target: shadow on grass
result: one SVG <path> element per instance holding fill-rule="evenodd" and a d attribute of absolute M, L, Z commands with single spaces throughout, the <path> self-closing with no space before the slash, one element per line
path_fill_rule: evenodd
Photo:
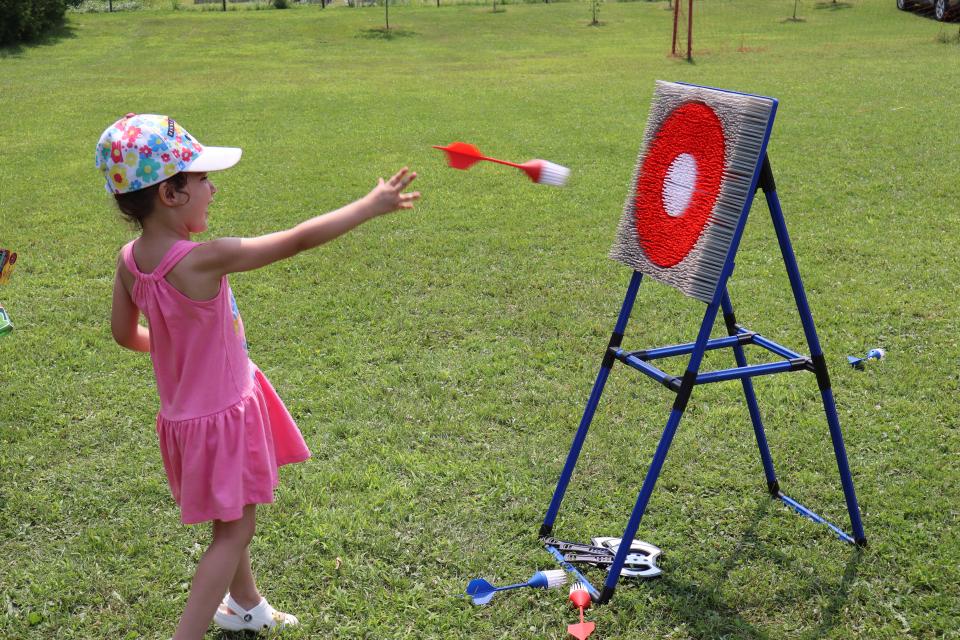
<path fill-rule="evenodd" d="M 848 598 L 851 586 L 857 576 L 858 568 L 864 554 L 863 548 L 855 546 L 845 569 L 844 574 L 834 594 L 830 599 L 829 606 L 822 612 L 822 620 L 818 628 L 802 636 L 802 640 L 813 640 L 826 637 L 839 622 L 840 614 Z"/>
<path fill-rule="evenodd" d="M 230 631 L 222 629 L 217 629 L 216 633 L 213 636 L 214 640 L 261 640 L 266 636 L 254 631 Z"/>
<path fill-rule="evenodd" d="M 832 0 L 834 1 L 823 1 L 815 3 L 815 9 L 820 10 L 833 10 L 848 9 L 852 8 L 852 4 L 848 2 Z"/>
<path fill-rule="evenodd" d="M 390 40 L 415 36 L 417 32 L 394 28 L 388 29 L 384 27 L 373 28 L 361 30 L 357 37 L 366 39 L 379 40 Z"/>
<path fill-rule="evenodd" d="M 784 553 L 756 536 L 756 528 L 761 519 L 767 517 L 777 502 L 765 497 L 759 505 L 736 547 L 724 561 L 712 585 L 680 580 L 666 574 L 657 581 L 657 590 L 672 600 L 669 613 L 686 623 L 694 637 L 733 637 L 748 640 L 771 640 L 775 637 L 756 627 L 741 615 L 736 604 L 726 601 L 723 595 L 723 588 L 736 568 L 749 562 L 750 556 L 759 556 L 785 569 L 800 564 L 794 556 Z M 855 547 L 839 581 L 830 591 L 829 603 L 824 609 L 819 626 L 801 635 L 802 640 L 817 640 L 829 636 L 840 621 L 840 615 L 846 603 L 864 553 L 861 548 Z M 790 595 L 792 599 L 810 598 L 824 592 L 824 581 L 812 580 L 807 586 Z"/>
<path fill-rule="evenodd" d="M 69 24 L 65 23 L 48 32 L 36 40 L 29 42 L 21 43 L 4 47 L 0 47 L 0 59 L 22 57 L 26 50 L 36 47 L 49 46 L 54 45 L 65 39 L 71 39 L 77 37 L 74 29 Z"/>
<path fill-rule="evenodd" d="M 923 19 L 937 21 L 932 4 L 928 6 L 913 6 L 903 12 L 919 19 Z M 945 24 L 954 23 L 960 21 L 960 11 L 955 11 L 951 14 L 948 14 L 943 22 Z M 951 1 L 950 6 L 953 7 L 956 5 L 956 1 Z"/>
<path fill-rule="evenodd" d="M 951 34 L 943 31 L 939 32 L 935 39 L 938 43 L 945 44 L 960 45 L 960 31 Z"/>

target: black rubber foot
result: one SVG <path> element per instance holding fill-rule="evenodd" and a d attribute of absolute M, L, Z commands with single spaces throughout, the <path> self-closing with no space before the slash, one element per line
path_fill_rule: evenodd
<path fill-rule="evenodd" d="M 779 484 L 777 480 L 773 480 L 768 482 L 768 491 L 774 498 L 778 498 L 780 494 L 780 489 Z"/>
<path fill-rule="evenodd" d="M 615 588 L 604 586 L 597 604 L 605 604 L 609 602 L 612 598 L 615 592 Z"/>
<path fill-rule="evenodd" d="M 868 546 L 868 542 L 866 538 L 865 537 L 855 541 L 856 546 L 863 548 L 867 548 Z"/>
<path fill-rule="evenodd" d="M 544 523 L 541 526 L 538 537 L 542 538 L 550 535 L 552 531 L 552 525 L 548 525 Z"/>

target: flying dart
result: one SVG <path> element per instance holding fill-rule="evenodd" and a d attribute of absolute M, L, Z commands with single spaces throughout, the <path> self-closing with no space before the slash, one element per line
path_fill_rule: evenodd
<path fill-rule="evenodd" d="M 568 625 L 568 633 L 579 640 L 585 640 L 595 629 L 595 622 L 584 622 L 584 609 L 589 608 L 591 604 L 591 597 L 585 586 L 579 582 L 571 584 L 569 598 L 574 607 L 578 608 L 580 621 L 579 623 Z"/>
<path fill-rule="evenodd" d="M 484 605 L 490 602 L 496 592 L 527 587 L 547 589 L 561 586 L 566 583 L 566 573 L 562 570 L 537 571 L 527 582 L 501 587 L 496 587 L 485 580 L 481 578 L 471 580 L 466 589 L 466 594 L 470 596 L 474 605 Z"/>
<path fill-rule="evenodd" d="M 444 151 L 447 156 L 448 165 L 456 169 L 465 170 L 479 161 L 487 161 L 517 168 L 524 172 L 534 183 L 558 186 L 565 185 L 570 173 L 569 168 L 541 159 L 536 159 L 520 164 L 494 158 L 482 155 L 477 147 L 467 143 L 455 142 L 445 147 L 433 144 L 433 148 Z"/>

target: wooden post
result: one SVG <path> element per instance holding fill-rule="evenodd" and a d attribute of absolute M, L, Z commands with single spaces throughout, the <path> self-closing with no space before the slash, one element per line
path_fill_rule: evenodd
<path fill-rule="evenodd" d="M 671 54 L 675 56 L 677 55 L 676 45 L 677 47 L 677 34 L 679 15 L 679 7 L 681 0 L 677 0 L 678 4 L 673 6 L 674 12 L 673 35 Z"/>

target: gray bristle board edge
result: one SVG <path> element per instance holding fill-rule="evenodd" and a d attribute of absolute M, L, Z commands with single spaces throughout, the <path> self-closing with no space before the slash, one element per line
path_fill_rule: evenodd
<path fill-rule="evenodd" d="M 676 288 L 686 295 L 708 303 L 712 300 L 740 216 L 748 199 L 753 197 L 750 188 L 772 115 L 774 100 L 765 97 L 731 93 L 715 89 L 657 81 L 643 142 L 634 170 L 610 257 L 658 281 Z M 652 141 L 668 116 L 681 106 L 691 102 L 701 102 L 711 108 L 721 121 L 724 131 L 726 152 L 721 190 L 704 231 L 685 259 L 673 267 L 665 268 L 654 264 L 645 254 L 637 236 L 635 203 L 637 182 Z"/>

